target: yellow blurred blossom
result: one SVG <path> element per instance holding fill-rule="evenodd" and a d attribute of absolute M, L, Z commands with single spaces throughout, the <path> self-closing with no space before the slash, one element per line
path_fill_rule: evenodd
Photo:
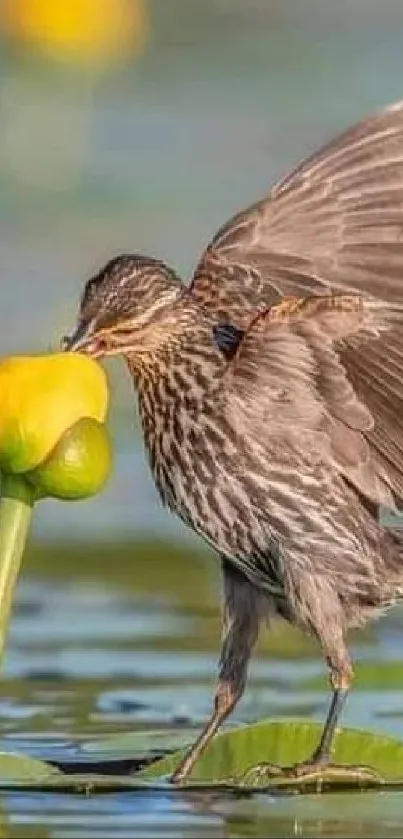
<path fill-rule="evenodd" d="M 111 64 L 117 63 L 141 52 L 147 39 L 148 27 L 146 0 L 2 0 L 0 5 L 2 29 L 4 33 L 52 58 L 81 65 L 95 66 L 102 69 Z"/>

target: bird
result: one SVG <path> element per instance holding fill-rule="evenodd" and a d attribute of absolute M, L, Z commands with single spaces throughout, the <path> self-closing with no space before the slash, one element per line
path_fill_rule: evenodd
<path fill-rule="evenodd" d="M 317 639 L 329 673 L 331 700 L 323 731 L 314 753 L 288 770 L 299 776 L 331 769 L 335 733 L 354 675 L 348 640 L 349 629 L 366 624 L 403 598 L 403 533 L 397 517 L 403 498 L 403 101 L 366 116 L 310 155 L 251 206 L 235 214 L 214 236 L 199 260 L 190 281 L 185 282 L 161 260 L 132 253 L 117 254 L 84 284 L 74 332 L 63 341 L 64 350 L 90 353 L 94 358 L 122 355 L 135 386 L 142 429 L 152 475 L 163 504 L 215 549 L 222 570 L 222 636 L 218 676 L 211 715 L 200 735 L 171 776 L 174 783 L 186 782 L 202 752 L 239 702 L 247 682 L 248 668 L 261 628 L 277 616 Z M 270 756 L 255 772 L 273 772 Z"/>

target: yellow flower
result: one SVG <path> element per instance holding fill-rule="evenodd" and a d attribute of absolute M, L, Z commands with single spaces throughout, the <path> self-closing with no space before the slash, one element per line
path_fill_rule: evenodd
<path fill-rule="evenodd" d="M 0 468 L 3 473 L 22 474 L 35 485 L 38 496 L 52 495 L 61 498 L 82 498 L 95 493 L 105 481 L 110 469 L 111 452 L 107 435 L 103 425 L 108 405 L 108 389 L 104 370 L 96 361 L 84 355 L 73 353 L 59 353 L 52 355 L 6 358 L 0 362 Z"/>

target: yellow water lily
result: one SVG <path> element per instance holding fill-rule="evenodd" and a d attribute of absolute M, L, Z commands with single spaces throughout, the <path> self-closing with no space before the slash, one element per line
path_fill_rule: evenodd
<path fill-rule="evenodd" d="M 104 424 L 108 403 L 108 390 L 105 372 L 98 362 L 85 355 L 70 353 L 58 353 L 46 355 L 10 357 L 0 360 L 0 462 L 1 484 L 0 523 L 0 653 L 3 651 L 16 583 L 35 502 L 46 497 L 70 500 L 87 498 L 100 490 L 108 477 L 111 465 L 111 448 Z"/>
<path fill-rule="evenodd" d="M 35 487 L 38 496 L 52 495 L 59 498 L 82 498 L 95 493 L 103 484 L 110 470 L 111 453 L 108 438 L 103 424 L 108 407 L 108 390 L 105 372 L 99 363 L 87 356 L 76 353 L 58 353 L 46 355 L 10 357 L 0 361 L 0 468 L 3 474 L 24 475 Z"/>
<path fill-rule="evenodd" d="M 100 490 L 109 475 L 111 463 L 111 449 L 104 423 L 108 402 L 108 390 L 105 372 L 98 362 L 84 355 L 72 353 L 58 353 L 46 355 L 10 357 L 0 360 L 0 462 L 1 484 L 0 523 L 0 654 L 4 647 L 15 587 L 35 502 L 46 497 L 73 500 L 87 498 Z"/>

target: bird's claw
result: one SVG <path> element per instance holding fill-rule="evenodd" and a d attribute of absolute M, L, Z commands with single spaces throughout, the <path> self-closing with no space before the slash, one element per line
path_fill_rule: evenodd
<path fill-rule="evenodd" d="M 282 767 L 267 763 L 262 763 L 250 768 L 241 778 L 242 786 L 299 786 L 314 785 L 319 791 L 324 784 L 338 783 L 343 784 L 351 784 L 364 787 L 384 783 L 382 776 L 371 767 L 334 764 L 330 762 L 317 762 L 307 761 L 287 767 Z"/>

